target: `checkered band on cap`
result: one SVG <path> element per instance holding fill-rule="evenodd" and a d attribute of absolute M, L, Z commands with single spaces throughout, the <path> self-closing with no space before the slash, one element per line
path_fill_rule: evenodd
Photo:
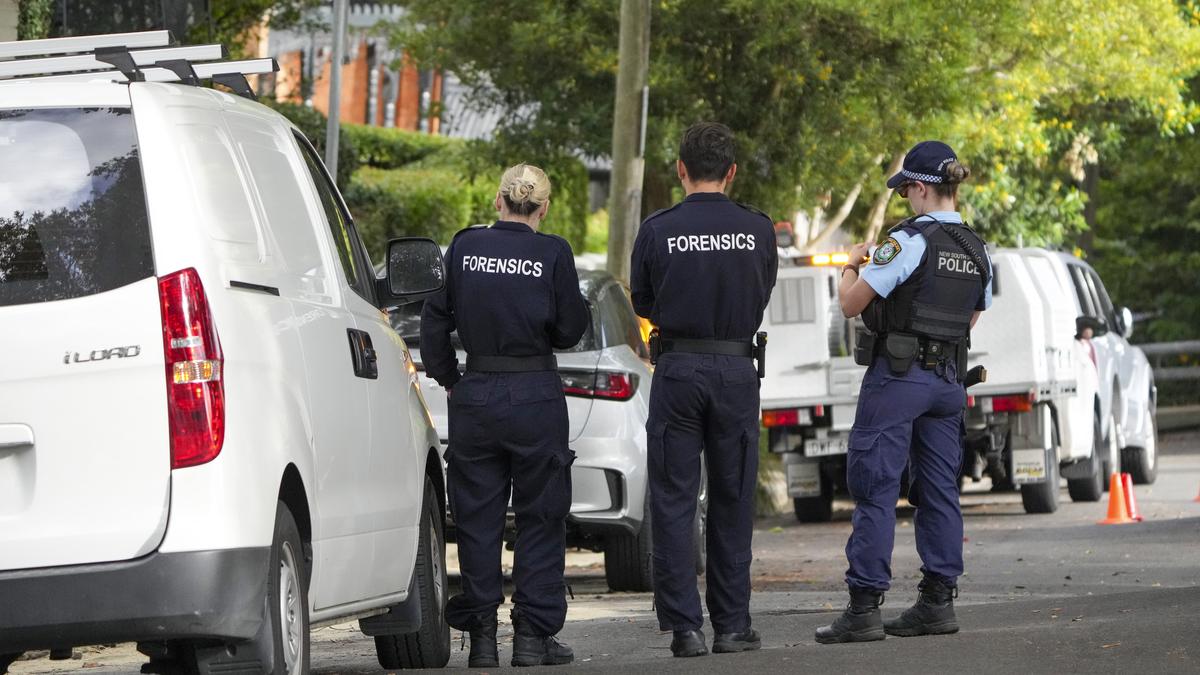
<path fill-rule="evenodd" d="M 941 183 L 945 181 L 945 177 L 910 171 L 906 169 L 902 169 L 900 173 L 907 178 L 926 183 Z"/>

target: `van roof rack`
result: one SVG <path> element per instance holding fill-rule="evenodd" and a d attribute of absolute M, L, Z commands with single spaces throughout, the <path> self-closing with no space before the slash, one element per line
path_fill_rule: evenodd
<path fill-rule="evenodd" d="M 18 82 L 84 82 L 101 81 L 132 82 L 136 81 L 171 82 L 198 85 L 206 79 L 231 89 L 237 94 L 254 99 L 255 95 L 245 76 L 267 74 L 278 71 L 278 64 L 271 58 L 226 61 L 227 52 L 221 44 L 173 46 L 170 31 L 143 32 L 47 39 L 0 43 L 0 85 Z"/>

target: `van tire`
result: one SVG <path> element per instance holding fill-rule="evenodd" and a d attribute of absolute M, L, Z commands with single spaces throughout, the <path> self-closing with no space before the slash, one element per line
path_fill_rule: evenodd
<path fill-rule="evenodd" d="M 307 593 L 309 584 L 303 544 L 294 518 L 287 506 L 281 501 L 278 502 L 268 578 L 268 607 L 270 622 L 269 634 L 273 642 L 275 656 L 274 673 L 308 673 L 310 669 L 310 629 Z M 283 634 L 286 629 L 295 640 L 298 659 L 288 669 L 287 660 L 290 649 Z M 296 616 L 283 613 L 285 601 L 289 611 Z"/>
<path fill-rule="evenodd" d="M 1150 437 L 1147 445 L 1142 447 L 1134 446 L 1124 448 L 1120 451 L 1122 471 L 1130 473 L 1134 484 L 1152 484 L 1156 481 L 1158 464 L 1157 431 L 1157 426 L 1152 403 L 1148 403 L 1149 408 L 1148 412 L 1150 428 Z"/>
<path fill-rule="evenodd" d="M 1057 510 L 1059 501 L 1059 470 L 1056 450 L 1052 447 L 1046 450 L 1046 481 L 1039 483 L 1025 484 L 1020 486 L 1022 501 L 1025 512 L 1031 514 L 1044 514 L 1053 513 Z"/>
<path fill-rule="evenodd" d="M 1104 490 L 1104 484 L 1106 477 L 1103 473 L 1101 455 L 1107 451 L 1107 446 L 1102 436 L 1100 419 L 1098 413 L 1094 417 L 1094 438 L 1092 456 L 1089 460 L 1092 465 L 1092 473 L 1087 477 L 1075 479 L 1068 479 L 1068 492 L 1073 502 L 1096 502 L 1102 498 Z"/>
<path fill-rule="evenodd" d="M 604 554 L 606 582 L 611 591 L 649 592 L 653 590 L 653 575 L 652 556 L 653 552 L 651 512 L 649 486 L 647 488 L 644 503 L 643 517 L 638 534 L 622 534 L 605 537 Z"/>
<path fill-rule="evenodd" d="M 375 639 L 378 661 L 384 669 L 442 668 L 448 663 L 450 656 L 450 629 L 445 620 L 446 595 L 448 584 L 443 516 L 439 508 L 432 481 L 427 477 L 424 484 L 422 526 L 418 542 L 418 553 L 414 573 L 420 598 L 421 626 L 417 632 L 389 635 L 377 635 Z"/>

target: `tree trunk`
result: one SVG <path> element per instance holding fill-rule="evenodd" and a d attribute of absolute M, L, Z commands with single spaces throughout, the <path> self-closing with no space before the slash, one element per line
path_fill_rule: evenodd
<path fill-rule="evenodd" d="M 648 78 L 651 0 L 621 0 L 620 7 L 619 59 L 616 86 L 613 124 L 612 177 L 609 210 L 610 223 L 607 268 L 619 280 L 628 283 L 634 238 L 640 219 L 644 171 L 644 159 L 641 152 L 643 92 Z"/>
<path fill-rule="evenodd" d="M 886 216 L 886 209 L 894 190 L 885 187 L 877 197 L 867 217 L 867 228 L 865 240 L 870 243 L 874 243 L 878 237 Z M 896 154 L 885 175 L 889 178 L 902 168 L 904 155 Z"/>

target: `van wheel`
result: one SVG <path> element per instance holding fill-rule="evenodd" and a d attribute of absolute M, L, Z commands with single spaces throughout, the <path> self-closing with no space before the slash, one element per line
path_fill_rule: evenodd
<path fill-rule="evenodd" d="M 1057 510 L 1059 499 L 1059 470 L 1056 450 L 1052 447 L 1045 450 L 1046 478 L 1044 482 L 1020 485 L 1023 506 L 1026 513 L 1035 514 L 1053 513 Z"/>
<path fill-rule="evenodd" d="M 1156 481 L 1158 456 L 1157 449 L 1157 426 L 1152 403 L 1147 402 L 1147 414 L 1149 419 L 1150 429 L 1150 434 L 1143 447 L 1126 447 L 1121 450 L 1121 460 L 1122 470 L 1131 474 L 1132 479 L 1135 484 L 1152 484 Z"/>
<path fill-rule="evenodd" d="M 1104 484 L 1106 477 L 1103 472 L 1101 457 L 1108 449 L 1107 439 L 1102 438 L 1101 424 L 1098 413 L 1094 418 L 1094 431 L 1093 454 L 1089 460 L 1092 466 L 1092 471 L 1087 477 L 1076 479 L 1068 479 L 1068 492 L 1072 500 L 1076 502 L 1096 502 L 1102 498 L 1104 490 Z"/>
<path fill-rule="evenodd" d="M 309 672 L 310 666 L 310 636 L 307 591 L 306 566 L 303 547 L 297 525 L 287 506 L 278 502 L 268 581 L 268 599 L 275 656 L 275 672 L 296 675 Z"/>
<path fill-rule="evenodd" d="M 643 518 L 639 532 L 635 535 L 625 534 L 606 537 L 604 546 L 605 572 L 607 584 L 612 591 L 626 591 L 647 592 L 653 590 L 653 579 L 652 556 L 653 550 L 649 486 L 647 487 L 644 503 Z"/>
<path fill-rule="evenodd" d="M 14 653 L 10 654 L 0 654 L 0 675 L 4 675 L 7 671 L 7 668 L 21 656 L 21 653 Z"/>
<path fill-rule="evenodd" d="M 445 620 L 446 595 L 448 584 L 446 564 L 443 517 L 439 510 L 431 479 L 425 478 L 422 519 L 423 524 L 418 543 L 418 552 L 414 574 L 417 578 L 416 588 L 420 594 L 421 628 L 414 633 L 375 636 L 378 661 L 384 669 L 442 668 L 448 663 L 450 656 L 450 629 Z"/>

